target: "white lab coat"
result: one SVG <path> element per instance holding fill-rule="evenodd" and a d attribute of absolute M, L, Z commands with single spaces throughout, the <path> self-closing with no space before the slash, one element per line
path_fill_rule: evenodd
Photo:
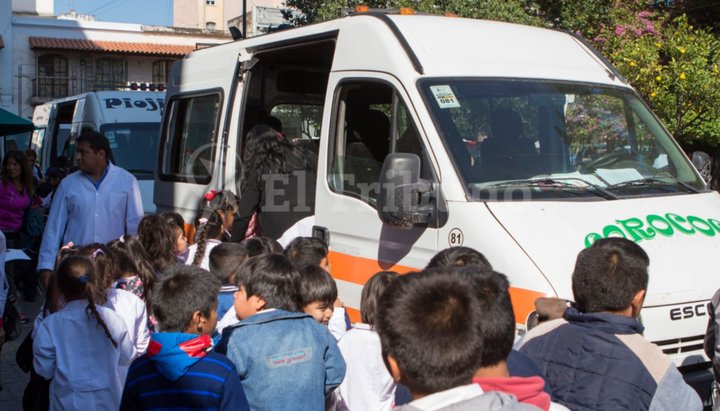
<path fill-rule="evenodd" d="M 346 363 L 346 374 L 344 380 L 336 391 L 337 401 L 336 410 L 391 410 L 394 404 L 396 385 L 392 377 L 387 370 L 383 361 L 379 336 L 369 325 L 362 323 L 357 323 L 339 340 L 338 345 Z"/>
<path fill-rule="evenodd" d="M 129 366 L 135 354 L 135 350 L 123 321 L 114 311 L 101 306 L 96 306 L 111 335 L 119 347 L 114 347 L 97 321 L 87 310 L 88 301 L 80 300 L 67 302 L 63 309 L 45 318 L 40 324 L 33 342 L 34 364 L 35 371 L 44 378 L 52 380 L 50 387 L 50 410 L 115 410 L 119 408 L 123 386 L 118 371 L 118 366 Z"/>
<path fill-rule="evenodd" d="M 200 267 L 210 272 L 209 265 L 209 260 L 210 252 L 213 248 L 221 243 L 221 241 L 214 239 L 207 239 L 206 242 L 204 255 L 200 264 Z M 188 249 L 188 253 L 187 258 L 184 263 L 191 266 L 197 251 L 197 244 L 192 244 Z"/>
<path fill-rule="evenodd" d="M 108 290 L 107 299 L 103 306 L 111 309 L 118 314 L 126 326 L 131 340 L 136 350 L 136 357 L 143 355 L 147 350 L 150 340 L 150 335 L 147 323 L 148 317 L 145 303 L 138 297 L 132 293 L 121 289 L 112 288 Z"/>

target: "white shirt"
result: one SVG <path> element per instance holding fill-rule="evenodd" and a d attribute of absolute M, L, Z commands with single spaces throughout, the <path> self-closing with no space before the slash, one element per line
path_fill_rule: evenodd
<path fill-rule="evenodd" d="M 429 395 L 413 401 L 408 404 L 422 411 L 434 411 L 467 400 L 477 397 L 484 394 L 484 392 L 478 384 L 471 384 L 457 387 Z"/>
<path fill-rule="evenodd" d="M 205 245 L 205 252 L 201 262 L 200 267 L 210 272 L 209 265 L 209 259 L 210 251 L 215 247 L 221 243 L 221 241 L 213 239 L 207 239 Z M 197 244 L 192 244 L 188 249 L 188 253 L 187 258 L 184 263 L 191 266 L 197 251 Z"/>
<path fill-rule="evenodd" d="M 334 307 L 331 317 L 328 322 L 328 329 L 338 342 L 346 333 L 347 331 L 347 324 L 345 318 L 345 307 Z"/>
<path fill-rule="evenodd" d="M 121 318 L 127 329 L 132 343 L 136 351 L 136 358 L 146 353 L 150 340 L 150 335 L 147 323 L 148 317 L 145 303 L 138 297 L 132 293 L 121 289 L 112 288 L 108 290 L 107 299 L 103 306 L 112 309 Z"/>
<path fill-rule="evenodd" d="M 50 410 L 115 410 L 119 408 L 123 386 L 118 373 L 118 366 L 129 366 L 135 352 L 127 330 L 120 317 L 113 311 L 101 306 L 95 306 L 118 347 L 114 347 L 95 318 L 88 314 L 86 300 L 75 300 L 67 303 L 63 309 L 45 318 L 40 325 L 33 343 L 34 367 L 37 373 L 46 379 L 52 379 L 50 386 Z"/>
<path fill-rule="evenodd" d="M 311 215 L 302 219 L 297 222 L 292 226 L 285 231 L 281 237 L 277 240 L 280 245 L 285 249 L 296 237 L 312 237 L 312 229 L 315 224 L 315 216 Z"/>
<path fill-rule="evenodd" d="M 60 184 L 56 190 L 44 232 L 38 262 L 38 270 L 54 268 L 56 255 L 61 245 L 72 241 L 77 247 L 96 242 L 104 244 L 125 234 L 132 235 L 137 234 L 138 223 L 143 216 L 141 195 L 136 178 L 125 170 L 108 163 L 107 173 L 97 189 L 88 175 L 81 171 L 77 171 L 67 176 Z"/>
<path fill-rule="evenodd" d="M 382 356 L 380 339 L 376 331 L 367 324 L 357 322 L 352 330 L 347 331 L 343 337 L 339 340 L 338 345 L 346 364 L 346 372 L 344 380 L 336 391 L 338 411 L 349 410 L 375 410 L 380 411 L 391 410 L 394 404 L 396 385 L 392 377 L 385 367 Z"/>
<path fill-rule="evenodd" d="M 220 334 L 222 334 L 223 329 L 227 327 L 235 324 L 241 321 L 237 317 L 235 309 L 233 305 L 217 323 L 216 327 L 216 331 Z"/>

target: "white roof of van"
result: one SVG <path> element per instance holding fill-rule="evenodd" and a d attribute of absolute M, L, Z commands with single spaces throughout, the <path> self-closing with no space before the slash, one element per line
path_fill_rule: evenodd
<path fill-rule="evenodd" d="M 294 39 L 338 32 L 338 45 L 332 71 L 357 70 L 384 71 L 402 75 L 402 71 L 411 70 L 415 76 L 532 78 L 587 82 L 630 87 L 612 75 L 596 55 L 570 34 L 553 30 L 500 22 L 439 16 L 395 15 L 387 16 L 398 28 L 417 57 L 423 70 L 422 75 L 414 69 L 409 56 L 389 26 L 379 18 L 368 15 L 357 15 L 259 36 L 194 52 L 185 58 L 191 61 L 198 57 L 203 63 L 204 78 L 213 78 L 213 71 L 224 72 L 222 61 L 236 60 L 239 50 L 261 47 L 269 43 L 280 43 Z"/>

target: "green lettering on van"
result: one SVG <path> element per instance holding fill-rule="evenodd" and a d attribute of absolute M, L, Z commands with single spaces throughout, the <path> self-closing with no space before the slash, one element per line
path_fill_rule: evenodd
<path fill-rule="evenodd" d="M 655 214 L 648 215 L 644 218 L 633 217 L 616 221 L 617 225 L 611 224 L 603 227 L 602 233 L 590 232 L 584 238 L 585 247 L 590 247 L 597 239 L 612 237 L 621 237 L 630 239 L 636 242 L 654 239 L 659 234 L 666 237 L 672 237 L 677 233 L 687 235 L 694 235 L 698 233 L 711 237 L 720 234 L 720 220 L 711 218 L 706 219 L 692 215 L 685 217 L 672 213 L 668 213 L 663 216 Z"/>

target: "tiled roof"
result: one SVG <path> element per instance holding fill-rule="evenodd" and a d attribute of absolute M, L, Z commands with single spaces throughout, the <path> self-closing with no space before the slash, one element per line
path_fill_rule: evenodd
<path fill-rule="evenodd" d="M 130 54 L 156 55 L 177 56 L 183 56 L 193 51 L 196 47 L 183 45 L 144 43 L 92 40 L 84 39 L 51 38 L 44 37 L 30 37 L 29 40 L 31 49 L 79 50 L 84 51 Z"/>

